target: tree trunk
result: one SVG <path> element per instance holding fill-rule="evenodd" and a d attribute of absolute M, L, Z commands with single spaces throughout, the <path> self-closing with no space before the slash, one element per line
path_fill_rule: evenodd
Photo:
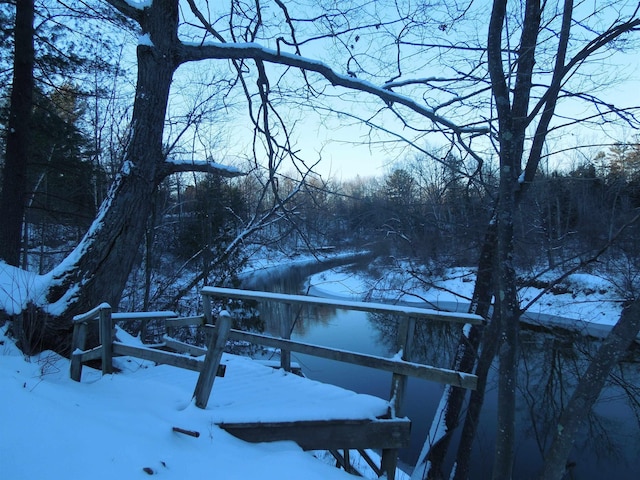
<path fill-rule="evenodd" d="M 443 469 L 444 459 L 451 441 L 451 434 L 458 425 L 460 420 L 460 415 L 467 393 L 465 389 L 446 385 L 442 400 L 447 406 L 446 410 L 442 412 L 445 431 L 441 438 L 431 439 L 434 443 L 430 447 L 423 461 L 429 461 L 429 470 L 419 474 L 430 479 L 444 478 Z M 492 297 L 492 277 L 496 235 L 495 223 L 491 223 L 486 232 L 479 261 L 475 285 L 469 312 L 486 318 L 488 316 Z M 471 326 L 467 335 L 461 335 L 452 369 L 468 373 L 473 372 L 484 327 L 478 326 Z"/>
<path fill-rule="evenodd" d="M 476 390 L 471 392 L 456 456 L 453 480 L 466 480 L 470 477 L 471 455 L 473 443 L 477 430 L 480 415 L 484 402 L 487 380 L 490 369 L 496 354 L 496 350 L 498 345 L 500 324 L 497 314 L 484 330 L 481 343 L 482 347 L 475 371 L 478 380 Z"/>
<path fill-rule="evenodd" d="M 517 294 L 515 272 L 512 262 L 513 252 L 513 190 L 516 183 L 513 171 L 513 161 L 508 150 L 501 154 L 501 182 L 498 215 L 498 230 L 496 264 L 496 313 L 499 319 L 498 342 L 499 368 L 499 380 L 497 402 L 497 430 L 493 476 L 494 480 L 510 480 L 515 454 L 515 410 L 518 355 L 519 309 Z"/>
<path fill-rule="evenodd" d="M 49 292 L 50 312 L 59 319 L 51 326 L 55 330 L 63 329 L 62 339 L 66 339 L 70 318 L 75 314 L 89 309 L 102 302 L 107 302 L 116 307 L 144 238 L 147 221 L 152 209 L 152 197 L 163 176 L 163 128 L 172 78 L 178 63 L 174 54 L 177 43 L 177 1 L 154 1 L 139 18 L 143 32 L 149 34 L 152 45 L 139 45 L 137 51 L 138 73 L 130 139 L 125 152 L 123 165 L 91 227 L 76 249 L 53 272 L 54 283 Z"/>
<path fill-rule="evenodd" d="M 502 57 L 503 49 L 502 35 L 507 12 L 507 0 L 494 0 L 489 23 L 487 50 L 487 63 L 498 120 L 498 132 L 500 167 L 500 186 L 496 213 L 490 226 L 491 230 L 495 229 L 492 245 L 483 245 L 487 250 L 492 252 L 493 274 L 487 275 L 483 282 L 493 281 L 493 291 L 496 298 L 496 308 L 489 333 L 492 337 L 483 350 L 482 362 L 475 372 L 483 376 L 479 380 L 480 390 L 472 395 L 474 403 L 469 405 L 465 422 L 464 435 L 459 446 L 457 459 L 464 467 L 459 475 L 455 466 L 456 478 L 461 478 L 468 469 L 470 449 L 482 403 L 482 396 L 492 358 L 497 349 L 500 359 L 498 402 L 497 435 L 493 475 L 495 479 L 505 480 L 511 478 L 514 455 L 515 421 L 515 404 L 519 319 L 520 314 L 513 263 L 513 218 L 517 202 L 516 194 L 519 184 L 531 87 L 531 75 L 535 61 L 535 50 L 540 22 L 540 3 L 536 0 L 527 0 L 520 44 L 515 87 L 508 86 Z M 449 394 L 442 399 L 447 401 L 442 409 L 448 418 L 457 420 L 461 410 L 462 401 Z M 443 448 L 438 452 L 438 459 L 433 459 L 434 466 L 439 468 L 446 452 L 445 442 Z M 430 478 L 436 478 L 443 474 L 434 468 Z M 479 270 L 477 282 L 481 279 Z"/>
<path fill-rule="evenodd" d="M 22 233 L 27 187 L 27 170 L 29 159 L 29 147 L 30 121 L 33 102 L 34 34 L 34 0 L 16 1 L 15 38 L 14 65 L 6 146 L 5 162 L 3 172 L 2 193 L 0 199 L 0 218 L 3 224 L 0 230 L 0 258 L 15 266 L 19 266 Z"/>
<path fill-rule="evenodd" d="M 640 331 L 640 299 L 636 299 L 624 309 L 619 320 L 604 341 L 579 382 L 573 394 L 559 420 L 556 432 L 545 458 L 541 480 L 559 480 L 563 478 L 566 472 L 566 464 L 578 431 L 597 399 L 612 369 L 622 358 Z"/>

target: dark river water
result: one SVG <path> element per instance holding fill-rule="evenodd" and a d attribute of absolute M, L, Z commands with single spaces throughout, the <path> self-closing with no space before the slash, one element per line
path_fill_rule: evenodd
<path fill-rule="evenodd" d="M 561 406 L 568 398 L 599 342 L 582 336 L 523 330 L 521 334 L 521 352 L 517 412 L 518 443 L 514 479 L 536 478 L 542 462 L 542 451 L 549 444 Z M 588 480 L 640 478 L 640 354 L 637 347 L 617 368 L 603 392 L 572 453 L 567 478 Z M 397 321 L 392 317 L 324 307 L 294 311 L 295 321 L 292 338 L 310 343 L 383 356 L 391 356 L 397 353 L 392 350 Z M 389 399 L 391 374 L 364 367 L 293 353 L 292 360 L 299 363 L 305 375 L 313 379 Z M 412 420 L 411 446 L 401 452 L 400 459 L 408 472 L 417 459 L 443 391 L 442 385 L 413 378 L 409 381 L 403 413 Z M 458 337 L 459 327 L 445 325 L 423 326 L 417 329 L 412 360 L 448 368 Z M 490 478 L 495 432 L 496 409 L 495 405 L 496 381 L 494 368 L 488 388 L 472 460 L 474 479 Z M 298 271 L 283 279 L 270 279 L 267 285 L 255 285 L 247 288 L 261 288 L 290 293 L 302 293 L 305 271 Z M 269 319 L 280 316 L 265 307 L 263 316 L 268 330 L 279 333 L 279 328 Z"/>

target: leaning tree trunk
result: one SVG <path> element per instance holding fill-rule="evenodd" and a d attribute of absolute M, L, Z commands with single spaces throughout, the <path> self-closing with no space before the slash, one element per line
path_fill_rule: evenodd
<path fill-rule="evenodd" d="M 147 220 L 151 212 L 153 195 L 163 175 L 163 128 L 173 74 L 177 66 L 175 51 L 178 14 L 176 1 L 157 1 L 138 18 L 143 30 L 152 41 L 152 45 L 139 45 L 137 50 L 138 72 L 130 138 L 124 156 L 122 168 L 90 229 L 78 246 L 53 272 L 54 284 L 47 295 L 51 311 L 57 319 L 49 322 L 48 334 L 53 344 L 67 339 L 69 322 L 73 315 L 91 308 L 104 301 L 117 306 L 144 236 Z"/>
<path fill-rule="evenodd" d="M 481 343 L 481 348 L 475 372 L 478 379 L 476 389 L 470 395 L 455 461 L 453 480 L 466 480 L 470 478 L 471 460 L 472 449 L 479 423 L 480 414 L 484 403 L 485 394 L 489 373 L 495 357 L 498 344 L 500 324 L 497 315 L 484 330 Z"/>

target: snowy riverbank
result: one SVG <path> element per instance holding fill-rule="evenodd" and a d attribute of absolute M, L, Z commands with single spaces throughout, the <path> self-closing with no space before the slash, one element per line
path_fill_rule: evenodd
<path fill-rule="evenodd" d="M 309 294 L 323 297 L 405 303 L 416 306 L 436 307 L 451 311 L 466 312 L 473 292 L 475 276 L 473 269 L 461 267 L 446 270 L 442 276 L 431 280 L 432 285 L 428 287 L 409 277 L 396 272 L 393 283 L 384 278 L 376 279 L 347 267 L 339 267 L 312 275 L 309 279 L 307 289 Z M 520 290 L 520 300 L 523 307 L 533 300 L 538 299 L 527 309 L 521 321 L 537 326 L 554 327 L 577 331 L 599 338 L 605 337 L 620 316 L 623 302 L 614 284 L 608 279 L 593 274 L 572 274 L 563 281 L 560 287 L 546 293 L 540 288 L 528 287 Z"/>

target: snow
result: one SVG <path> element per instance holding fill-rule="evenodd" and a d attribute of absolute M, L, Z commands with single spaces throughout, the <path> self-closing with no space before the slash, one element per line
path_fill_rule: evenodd
<path fill-rule="evenodd" d="M 157 311 L 153 312 L 134 312 L 112 313 L 112 319 L 116 321 L 123 319 L 150 319 L 169 318 L 178 316 L 175 312 L 171 311 Z"/>
<path fill-rule="evenodd" d="M 226 365 L 226 377 L 216 378 L 207 409 L 207 422 L 212 423 L 263 422 L 285 422 L 303 419 L 308 420 L 372 419 L 387 413 L 388 402 L 374 396 L 357 394 L 351 391 L 318 382 L 266 366 L 261 362 L 234 355 L 224 354 L 221 363 Z M 176 395 L 185 408 L 189 403 L 198 377 L 197 372 L 184 371 L 175 367 L 162 365 L 151 368 L 138 368 L 139 360 L 133 360 L 133 369 L 126 360 L 116 359 L 128 379 L 142 383 L 157 384 L 162 391 L 165 385 L 177 390 Z M 192 425 L 189 429 L 199 430 Z"/>
<path fill-rule="evenodd" d="M 0 309 L 10 315 L 20 314 L 30 302 L 39 305 L 44 305 L 46 289 L 48 283 L 46 278 L 18 268 L 8 265 L 4 261 L 0 261 Z"/>
<path fill-rule="evenodd" d="M 135 168 L 135 165 L 130 160 L 126 160 L 123 164 L 120 173 L 125 176 L 131 175 Z"/>
<path fill-rule="evenodd" d="M 348 267 L 340 267 L 315 274 L 309 278 L 307 287 L 310 294 L 322 297 L 337 299 L 341 298 L 393 302 L 406 305 L 440 307 L 451 311 L 466 312 L 473 292 L 475 275 L 472 268 L 459 267 L 447 269 L 443 275 L 433 280 L 431 289 L 412 280 L 408 274 L 396 274 L 395 283 L 402 285 L 402 289 L 390 288 L 389 283 L 375 283 L 363 273 L 353 271 Z M 542 288 L 530 287 L 520 289 L 519 294 L 522 307 L 541 294 L 539 299 L 523 314 L 522 321 L 530 324 L 559 327 L 572 330 L 577 330 L 595 337 L 603 338 L 618 320 L 622 311 L 623 299 L 612 281 L 601 276 L 584 273 L 575 273 L 563 280 L 561 286 L 566 293 L 543 292 Z M 540 280 L 554 278 L 550 272 Z"/>
<path fill-rule="evenodd" d="M 351 310 L 360 310 L 375 309 L 382 312 L 393 314 L 415 315 L 417 317 L 428 315 L 446 320 L 450 318 L 465 318 L 469 321 L 482 321 L 479 316 L 461 313 L 453 313 L 428 309 L 424 309 L 400 304 L 396 305 L 383 303 L 367 302 L 348 300 L 342 300 L 338 298 L 316 298 L 305 295 L 298 295 L 256 291 L 252 291 L 250 295 L 250 299 L 255 299 L 270 300 L 283 303 L 290 303 L 316 305 L 322 305 Z M 201 293 L 216 296 L 236 298 L 243 298 L 247 297 L 245 290 L 236 289 L 221 287 L 202 287 Z"/>
<path fill-rule="evenodd" d="M 358 302 L 365 299 L 382 302 L 392 302 L 407 306 L 420 307 L 439 306 L 447 310 L 462 313 L 466 312 L 473 291 L 475 275 L 473 269 L 464 267 L 450 268 L 439 278 L 434 279 L 432 288 L 427 288 L 396 273 L 395 281 L 403 286 L 401 291 L 388 288 L 389 284 L 380 282 L 375 284 L 363 274 L 357 274 L 344 267 L 323 271 L 309 278 L 308 292 L 312 295 L 337 300 L 343 303 L 350 301 Z M 561 294 L 550 292 L 544 294 L 523 314 L 523 322 L 556 326 L 579 330 L 598 337 L 604 336 L 617 321 L 622 310 L 623 300 L 611 280 L 594 274 L 576 273 L 563 280 L 562 286 L 567 292 Z M 46 305 L 46 290 L 52 285 L 63 266 L 45 275 L 37 275 L 0 262 L 0 309 L 11 315 L 19 313 L 30 303 L 46 307 L 49 313 L 54 314 L 76 293 L 72 290 L 54 305 Z M 315 263 L 318 259 L 311 256 L 304 256 L 285 262 L 280 259 L 268 259 L 258 251 L 245 275 L 249 277 L 257 272 L 276 275 L 293 265 L 303 265 Z M 520 290 L 521 305 L 526 305 L 542 293 L 541 288 L 529 287 Z M 78 254 L 77 249 L 63 262 L 68 266 Z M 553 278 L 551 274 L 547 274 L 547 279 Z M 399 306 L 402 311 L 407 309 Z"/>
<path fill-rule="evenodd" d="M 90 478 L 94 480 L 120 478 L 145 478 L 153 473 L 168 479 L 201 478 L 248 479 L 346 479 L 352 477 L 302 451 L 294 442 L 277 442 L 269 444 L 250 444 L 235 438 L 214 424 L 218 421 L 290 419 L 304 415 L 323 419 L 352 411 L 372 415 L 386 408 L 386 402 L 278 371 L 247 359 L 228 355 L 222 358 L 227 365 L 227 377 L 216 379 L 208 409 L 196 408 L 191 399 L 196 373 L 166 366 L 153 367 L 150 363 L 125 357 L 114 359 L 121 373 L 105 376 L 85 366 L 82 384 L 69 379 L 69 361 L 49 351 L 26 360 L 5 335 L 6 326 L 0 330 L 0 410 L 4 412 L 0 440 L 0 461 L 3 478 L 15 480 L 34 479 Z M 174 432 L 173 427 L 200 432 L 197 438 Z M 283 404 L 286 392 L 294 394 Z"/>
<path fill-rule="evenodd" d="M 411 480 L 422 480 L 425 474 L 429 469 L 429 462 L 427 459 L 427 455 L 431 446 L 440 441 L 444 436 L 448 430 L 445 423 L 446 409 L 448 394 L 452 387 L 446 384 L 445 391 L 442 395 L 428 434 L 417 460 L 415 468 L 411 476 Z"/>
<path fill-rule="evenodd" d="M 363 278 L 339 267 L 313 275 L 309 281 L 310 286 L 309 293 L 326 298 L 334 298 L 360 300 L 366 297 L 366 285 Z"/>
<path fill-rule="evenodd" d="M 472 295 L 475 275 L 472 268 L 450 268 L 442 278 L 433 279 L 433 288 L 428 290 L 417 284 L 407 284 L 409 276 L 391 272 L 385 275 L 384 282 L 377 282 L 372 285 L 372 281 L 367 279 L 364 274 L 355 273 L 346 267 L 341 267 L 327 271 L 321 272 L 311 277 L 309 284 L 310 292 L 316 295 L 329 298 L 341 298 L 362 299 L 367 298 L 378 301 L 401 303 L 408 305 L 423 306 L 428 302 L 438 303 L 440 302 L 463 303 L 467 304 Z M 403 285 L 402 292 L 390 285 L 391 281 Z"/>
<path fill-rule="evenodd" d="M 151 6 L 153 0 L 125 0 L 125 1 L 129 6 L 134 8 L 137 9 L 142 10 Z"/>
<path fill-rule="evenodd" d="M 208 166 L 212 170 L 216 170 L 222 174 L 226 174 L 229 176 L 241 176 L 247 174 L 236 167 L 230 165 L 226 165 L 211 161 L 207 160 L 195 160 L 185 159 L 169 158 L 165 162 L 175 165 L 188 165 L 186 166 L 201 165 Z"/>
<path fill-rule="evenodd" d="M 518 179 L 518 183 L 520 184 L 524 184 L 525 182 L 525 170 L 523 170 L 519 176 Z"/>
<path fill-rule="evenodd" d="M 153 47 L 154 45 L 151 39 L 150 34 L 146 33 L 139 36 L 138 44 L 146 46 Z"/>

